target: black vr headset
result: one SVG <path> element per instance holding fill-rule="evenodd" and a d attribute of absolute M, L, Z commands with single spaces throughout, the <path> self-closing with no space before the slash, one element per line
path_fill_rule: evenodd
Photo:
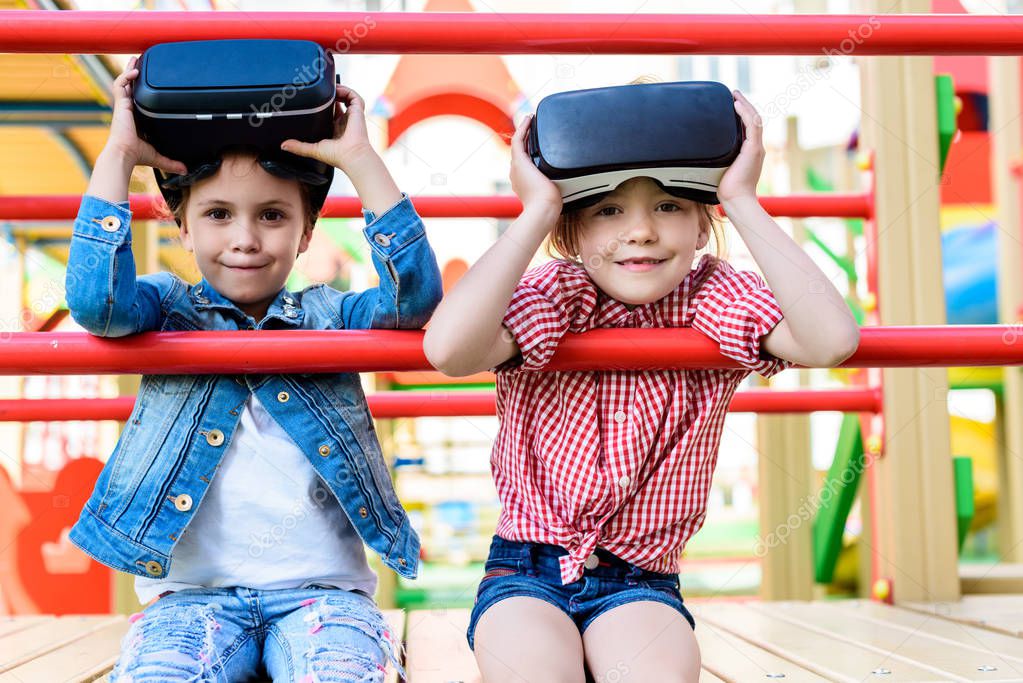
<path fill-rule="evenodd" d="M 654 178 L 669 194 L 708 204 L 718 204 L 717 184 L 738 154 L 743 141 L 743 126 L 735 111 L 733 93 L 721 83 L 693 81 L 629 85 L 564 92 L 545 97 L 539 104 L 527 138 L 527 151 L 538 168 L 560 188 L 566 212 L 596 203 L 625 180 L 642 176 Z"/>
<path fill-rule="evenodd" d="M 184 175 L 170 174 L 154 169 L 162 195 L 172 209 L 181 203 L 182 188 L 217 173 L 225 148 L 252 149 L 264 169 L 280 177 L 298 180 L 309 187 L 311 204 L 318 210 L 323 207 L 335 170 L 328 164 L 282 151 L 279 145 L 288 138 L 312 143 L 334 135 L 335 69 L 333 57 L 315 42 L 292 40 L 251 40 L 194 41 L 158 44 L 142 52 L 132 90 L 134 117 L 139 136 L 167 157 L 183 162 L 190 171 Z"/>

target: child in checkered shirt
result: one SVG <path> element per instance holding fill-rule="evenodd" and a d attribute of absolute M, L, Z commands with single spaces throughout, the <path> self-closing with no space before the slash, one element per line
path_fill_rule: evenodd
<path fill-rule="evenodd" d="M 768 376 L 793 364 L 832 367 L 851 355 L 858 345 L 859 330 L 843 299 L 824 273 L 760 206 L 755 192 L 764 157 L 761 120 L 753 106 L 736 90 L 735 107 L 748 132 L 739 155 L 719 183 L 717 196 L 766 278 L 736 269 L 716 256 L 695 257 L 720 230 L 711 207 L 673 194 L 650 177 L 634 177 L 582 207 L 564 207 L 559 189 L 533 165 L 523 146 L 530 120 L 521 122 L 512 141 L 511 182 L 524 207 L 519 217 L 441 302 L 427 331 L 424 347 L 430 362 L 450 376 L 496 368 L 499 429 L 490 461 L 503 508 L 467 631 L 485 680 L 583 681 L 586 667 L 598 681 L 698 680 L 701 662 L 692 619 L 679 591 L 678 563 L 686 541 L 701 527 L 728 403 L 737 386 L 751 370 Z M 712 338 L 738 369 L 573 372 L 543 371 L 565 335 L 600 328 L 649 328 L 692 327 Z M 539 246 L 546 240 L 561 257 L 524 273 Z"/>

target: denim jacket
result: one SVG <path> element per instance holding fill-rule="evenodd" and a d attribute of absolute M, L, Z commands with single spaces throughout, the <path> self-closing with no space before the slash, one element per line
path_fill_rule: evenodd
<path fill-rule="evenodd" d="M 306 454 L 311 464 L 333 493 L 365 543 L 402 577 L 416 577 L 420 542 L 393 488 L 357 373 L 273 375 L 144 375 L 133 411 L 69 538 L 97 561 L 121 571 L 149 577 L 164 577 L 171 568 L 173 548 L 200 505 L 238 424 L 241 409 L 252 393 Z M 74 225 L 66 278 L 67 302 L 74 320 L 95 336 L 116 337 L 153 330 L 185 330 L 422 328 L 441 297 L 441 276 L 421 220 L 407 197 L 378 217 L 365 210 L 367 238 L 380 285 L 362 292 L 343 292 L 318 284 L 298 292 L 280 291 L 261 321 L 255 321 L 204 281 L 192 286 L 169 272 L 137 276 L 132 255 L 128 202 L 114 204 L 86 194 Z"/>

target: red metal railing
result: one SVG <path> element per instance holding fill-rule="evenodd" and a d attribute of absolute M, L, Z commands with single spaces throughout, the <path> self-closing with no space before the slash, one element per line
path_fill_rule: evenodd
<path fill-rule="evenodd" d="M 779 413 L 800 413 L 816 411 L 877 412 L 882 408 L 880 392 L 865 389 L 782 390 L 756 389 L 738 392 L 734 395 L 729 410 L 734 412 Z M 446 391 L 400 391 L 380 392 L 366 396 L 373 416 L 380 419 L 455 416 L 490 416 L 496 414 L 495 393 L 486 391 Z M 28 422 L 32 421 L 109 420 L 125 421 L 134 406 L 135 396 L 84 399 L 0 399 L 0 421 Z"/>
<path fill-rule="evenodd" d="M 136 374 L 277 373 L 354 371 L 361 372 L 422 370 L 430 368 L 422 349 L 422 331 L 339 331 L 295 330 L 291 331 L 216 331 L 147 333 L 120 339 L 105 339 L 82 333 L 28 333 L 0 334 L 0 375 L 66 374 Z M 853 367 L 992 366 L 1023 365 L 1023 330 L 1013 326 L 961 326 L 863 327 L 859 350 L 841 366 Z M 568 334 L 547 368 L 553 370 L 692 368 L 735 368 L 739 363 L 721 355 L 717 343 L 692 329 L 600 329 L 578 335 Z"/>
<path fill-rule="evenodd" d="M 823 193 L 759 198 L 767 213 L 775 216 L 867 218 L 871 217 L 871 206 L 866 195 L 858 194 Z M 413 196 L 413 202 L 421 217 L 472 217 L 513 218 L 518 216 L 522 208 L 519 199 L 515 195 L 493 196 Z M 0 220 L 73 220 L 83 199 L 80 195 L 17 195 L 0 197 Z M 356 197 L 328 197 L 322 214 L 327 217 L 361 217 L 361 201 Z M 141 193 L 130 196 L 131 210 L 135 219 L 151 219 L 161 217 L 162 199 Z"/>
<path fill-rule="evenodd" d="M 0 13 L 0 52 L 67 53 L 136 53 L 155 43 L 188 40 L 246 38 L 284 38 L 312 40 L 334 51 L 366 53 L 517 54 L 650 54 L 897 55 L 1021 55 L 1023 47 L 1017 24 L 1003 16 L 953 15 L 788 15 L 602 14 L 432 13 L 209 12 L 198 18 L 194 12 L 72 11 L 11 10 Z"/>

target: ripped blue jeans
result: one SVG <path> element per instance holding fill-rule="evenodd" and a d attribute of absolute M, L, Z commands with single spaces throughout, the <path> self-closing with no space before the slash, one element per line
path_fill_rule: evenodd
<path fill-rule="evenodd" d="M 267 590 L 234 587 L 189 589 L 167 594 L 131 617 L 132 625 L 122 641 L 121 655 L 111 675 L 111 683 L 141 683 L 151 681 L 243 681 L 268 677 L 275 681 L 314 683 L 333 681 L 383 682 L 389 659 L 404 677 L 399 658 L 401 647 L 372 598 L 363 593 L 330 588 Z"/>

